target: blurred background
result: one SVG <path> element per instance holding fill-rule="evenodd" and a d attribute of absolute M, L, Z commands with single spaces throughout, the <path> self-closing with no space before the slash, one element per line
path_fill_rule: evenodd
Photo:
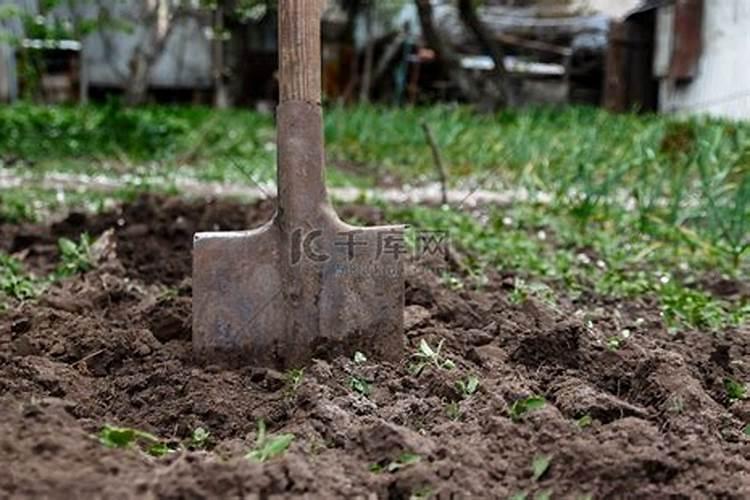
<path fill-rule="evenodd" d="M 699 110 L 741 119 L 750 115 L 750 74 L 742 63 L 742 50 L 750 35 L 750 4 L 740 0 L 449 0 L 331 0 L 323 15 L 325 96 L 338 103 L 372 102 L 409 105 L 446 101 L 472 102 L 484 109 L 532 104 L 587 104 L 615 110 L 670 111 Z M 121 96 L 127 104 L 181 103 L 268 109 L 276 98 L 276 0 L 3 0 L 0 10 L 0 102 L 24 99 L 47 103 L 103 101 L 109 96 Z"/>

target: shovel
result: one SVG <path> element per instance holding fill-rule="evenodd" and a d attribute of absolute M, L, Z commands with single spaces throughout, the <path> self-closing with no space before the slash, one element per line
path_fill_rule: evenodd
<path fill-rule="evenodd" d="M 278 186 L 277 209 L 272 221 L 253 231 L 200 233 L 195 235 L 193 255 L 193 349 L 197 362 L 282 368 L 300 367 L 314 357 L 349 356 L 358 351 L 377 359 L 397 360 L 403 352 L 404 254 L 403 226 L 363 228 L 348 225 L 338 218 L 329 200 L 325 184 L 323 125 L 321 101 L 320 21 L 324 0 L 279 0 L 279 21 L 280 104 L 277 111 L 278 135 Z"/>

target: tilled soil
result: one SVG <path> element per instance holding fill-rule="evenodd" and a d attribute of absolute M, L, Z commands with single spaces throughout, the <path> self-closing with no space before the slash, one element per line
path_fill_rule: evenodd
<path fill-rule="evenodd" d="M 746 328 L 713 334 L 690 331 L 671 335 L 662 327 L 657 305 L 644 300 L 619 303 L 593 298 L 552 307 L 530 300 L 518 306 L 509 301 L 514 276 L 491 274 L 483 288 L 456 290 L 444 284 L 435 262 L 411 261 L 407 267 L 406 333 L 411 354 L 423 338 L 434 348 L 443 339 L 443 353 L 457 365 L 450 370 L 428 366 L 418 377 L 410 371 L 410 358 L 396 365 L 340 358 L 314 361 L 295 388 L 285 374 L 259 368 L 227 369 L 197 366 L 191 359 L 190 244 L 194 230 L 247 228 L 271 216 L 271 203 L 248 206 L 144 197 L 114 213 L 94 216 L 74 213 L 52 226 L 0 226 L 0 250 L 16 253 L 34 273 L 48 273 L 57 263 L 56 239 L 115 230 L 109 249 L 95 270 L 53 285 L 34 303 L 10 303 L 0 317 L 0 498 L 508 498 L 521 492 L 551 498 L 750 498 L 750 439 L 742 430 L 750 420 L 750 401 L 729 402 L 723 387 L 723 378 L 750 381 L 750 331 Z M 98 442 L 97 433 L 106 423 L 137 428 L 155 434 L 182 449 L 158 460 L 136 449 L 107 449 Z M 259 418 L 275 433 L 288 432 L 296 436 L 287 454 L 260 465 L 243 457 L 254 446 Z M 545 396 L 545 407 L 512 419 L 512 403 L 533 395 Z M 377 209 L 345 206 L 343 214 L 373 223 L 383 221 Z M 200 426 L 211 432 L 207 450 L 195 450 L 186 444 L 193 429 Z M 481 382 L 475 395 L 463 395 L 456 383 L 474 374 Z M 371 383 L 369 398 L 351 390 L 352 376 Z M 616 350 L 608 339 L 630 329 L 631 336 Z M 534 476 L 532 463 L 550 462 Z"/>

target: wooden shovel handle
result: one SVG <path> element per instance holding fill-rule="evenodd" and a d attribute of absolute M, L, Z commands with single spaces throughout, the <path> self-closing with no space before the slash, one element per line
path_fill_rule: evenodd
<path fill-rule="evenodd" d="M 321 17 L 325 0 L 279 0 L 279 55 L 280 77 L 280 102 L 301 101 L 317 104 L 321 103 Z"/>

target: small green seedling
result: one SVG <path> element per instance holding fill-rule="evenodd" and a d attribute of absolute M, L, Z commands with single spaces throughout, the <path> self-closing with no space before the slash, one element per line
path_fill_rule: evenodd
<path fill-rule="evenodd" d="M 606 345 L 608 350 L 613 351 L 617 351 L 621 349 L 623 345 L 623 340 L 618 336 L 612 336 L 607 339 L 607 341 Z"/>
<path fill-rule="evenodd" d="M 523 304 L 531 298 L 534 298 L 547 305 L 554 306 L 556 302 L 554 293 L 552 289 L 543 283 L 527 283 L 524 279 L 516 278 L 514 281 L 514 288 L 509 297 L 510 302 L 517 305 Z"/>
<path fill-rule="evenodd" d="M 286 384 L 286 390 L 291 393 L 296 391 L 299 387 L 302 382 L 304 375 L 304 368 L 298 369 L 290 369 L 285 373 L 284 377 Z"/>
<path fill-rule="evenodd" d="M 520 491 L 511 496 L 509 500 L 527 500 L 528 496 L 528 493 L 524 491 Z"/>
<path fill-rule="evenodd" d="M 441 276 L 441 282 L 452 290 L 455 291 L 463 290 L 465 285 L 459 278 L 448 272 L 444 272 Z"/>
<path fill-rule="evenodd" d="M 246 458 L 255 462 L 264 463 L 272 459 L 285 453 L 295 438 L 294 434 L 267 435 L 265 422 L 262 419 L 258 421 L 258 435 L 256 441 L 256 447 L 246 455 Z"/>
<path fill-rule="evenodd" d="M 527 398 L 521 399 L 514 402 L 510 409 L 510 415 L 512 420 L 519 421 L 527 414 L 545 407 L 546 401 L 542 396 L 532 396 Z"/>
<path fill-rule="evenodd" d="M 0 253 L 0 293 L 21 301 L 33 298 L 38 294 L 38 287 L 34 280 L 24 274 L 20 263 L 12 257 L 6 254 Z"/>
<path fill-rule="evenodd" d="M 143 451 L 155 457 L 160 457 L 176 451 L 168 445 L 155 436 L 149 433 L 135 429 L 105 425 L 99 434 L 99 440 L 101 444 L 109 448 L 118 449 L 130 448 L 137 445 Z"/>
<path fill-rule="evenodd" d="M 190 442 L 192 447 L 196 449 L 205 449 L 208 443 L 210 437 L 210 433 L 202 427 L 197 427 L 191 434 Z"/>
<path fill-rule="evenodd" d="M 93 268 L 93 258 L 91 254 L 91 238 L 85 233 L 80 236 L 78 243 L 66 238 L 59 239 L 58 244 L 61 256 L 61 263 L 57 269 L 57 274 L 64 277 L 88 271 Z"/>
<path fill-rule="evenodd" d="M 152 456 L 157 457 L 162 457 L 175 452 L 176 450 L 171 447 L 166 443 L 160 442 L 152 445 L 147 448 L 147 453 Z"/>
<path fill-rule="evenodd" d="M 418 351 L 411 355 L 417 360 L 410 366 L 410 370 L 414 376 L 419 376 L 427 366 L 432 365 L 439 369 L 450 370 L 455 368 L 455 364 L 451 359 L 443 357 L 441 351 L 444 343 L 444 339 L 439 342 L 437 348 L 433 349 L 423 338 L 420 342 Z"/>
<path fill-rule="evenodd" d="M 349 387 L 356 392 L 366 397 L 367 397 L 371 394 L 372 390 L 371 384 L 363 378 L 355 376 L 351 376 L 349 382 Z"/>
<path fill-rule="evenodd" d="M 392 461 L 386 465 L 378 464 L 377 463 L 370 466 L 370 471 L 376 473 L 383 473 L 381 472 L 393 473 L 410 466 L 420 462 L 422 458 L 420 455 L 412 453 L 402 453 L 397 459 Z"/>
<path fill-rule="evenodd" d="M 533 480 L 538 481 L 545 475 L 549 468 L 551 461 L 551 455 L 537 455 L 533 460 L 532 464 Z"/>
<path fill-rule="evenodd" d="M 461 420 L 462 414 L 459 403 L 456 401 L 451 401 L 445 406 L 446 416 L 451 420 L 456 421 Z"/>
<path fill-rule="evenodd" d="M 730 378 L 725 378 L 723 382 L 728 397 L 731 402 L 747 399 L 747 388 L 745 385 Z"/>
<path fill-rule="evenodd" d="M 744 429 L 743 432 L 746 436 L 750 436 L 750 424 L 747 424 Z"/>
<path fill-rule="evenodd" d="M 585 415 L 581 417 L 576 421 L 576 425 L 581 429 L 587 428 L 593 424 L 593 420 L 591 416 L 589 415 Z"/>
<path fill-rule="evenodd" d="M 465 399 L 475 394 L 479 387 L 479 379 L 475 376 L 471 375 L 465 380 L 460 380 L 455 384 L 460 393 L 463 399 Z"/>

